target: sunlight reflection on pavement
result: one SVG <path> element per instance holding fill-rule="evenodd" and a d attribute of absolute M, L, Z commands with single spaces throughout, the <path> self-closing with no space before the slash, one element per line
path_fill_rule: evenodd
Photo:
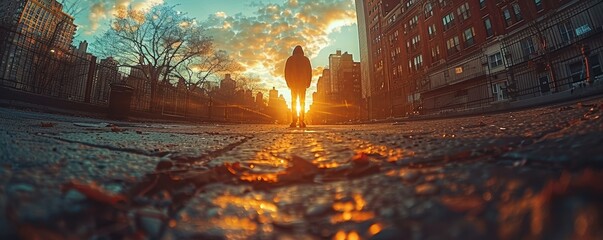
<path fill-rule="evenodd" d="M 60 238 L 133 238 L 137 236 L 159 239 L 445 239 L 453 238 L 474 239 L 494 238 L 505 239 L 529 238 L 534 239 L 564 238 L 595 239 L 603 234 L 603 189 L 602 156 L 603 126 L 601 118 L 603 104 L 597 102 L 556 108 L 542 108 L 505 114 L 457 119 L 366 125 L 311 126 L 303 130 L 274 125 L 178 125 L 113 123 L 110 128 L 103 123 L 73 124 L 92 120 L 12 111 L 2 115 L 1 145 L 5 146 L 1 171 L 0 228 L 7 238 L 53 236 Z M 41 125 L 39 121 L 46 117 L 54 120 L 52 124 Z"/>

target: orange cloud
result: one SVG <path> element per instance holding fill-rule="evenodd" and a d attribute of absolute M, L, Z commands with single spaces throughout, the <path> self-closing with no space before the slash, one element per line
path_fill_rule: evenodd
<path fill-rule="evenodd" d="M 97 31 L 99 27 L 101 22 L 106 19 L 111 18 L 117 13 L 130 7 L 137 9 L 144 9 L 149 8 L 154 5 L 163 3 L 163 0 L 94 0 L 89 3 L 90 5 L 90 12 L 88 18 L 90 25 L 86 32 L 88 34 L 92 34 Z"/>
<path fill-rule="evenodd" d="M 248 16 L 240 14 L 229 16 L 219 13 L 210 16 L 202 23 L 207 29 L 209 34 L 214 37 L 216 47 L 228 51 L 245 68 L 247 73 L 252 73 L 263 79 L 262 85 L 266 89 L 270 89 L 275 85 L 282 93 L 286 92 L 286 86 L 282 77 L 284 64 L 296 45 L 303 45 L 306 55 L 311 59 L 317 55 L 321 49 L 328 46 L 331 42 L 328 35 L 344 26 L 350 26 L 356 22 L 356 14 L 353 0 L 283 0 L 283 4 L 253 4 L 257 9 L 254 15 Z M 315 70 L 315 78 L 322 71 L 322 67 Z"/>

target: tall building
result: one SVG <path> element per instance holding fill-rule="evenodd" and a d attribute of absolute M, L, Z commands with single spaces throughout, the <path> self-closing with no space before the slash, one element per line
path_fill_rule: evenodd
<path fill-rule="evenodd" d="M 60 84 L 58 79 L 63 77 L 57 69 L 66 59 L 76 28 L 73 22 L 74 18 L 63 12 L 62 5 L 55 0 L 13 0 L 11 1 L 0 1 L 0 50 L 0 78 L 11 84 L 4 84 L 16 88 L 40 93 L 44 92 L 53 93 Z"/>
<path fill-rule="evenodd" d="M 370 56 L 369 52 L 368 37 L 368 33 L 369 29 L 366 23 L 365 11 L 364 7 L 363 0 L 355 0 L 355 3 L 357 15 L 357 22 L 359 38 L 360 55 L 361 63 L 361 74 L 362 96 L 364 100 L 370 102 L 371 94 L 370 88 L 371 80 L 371 76 L 370 71 L 372 58 Z"/>
<path fill-rule="evenodd" d="M 0 24 L 28 37 L 46 44 L 50 44 L 54 47 L 67 50 L 71 44 L 75 33 L 76 28 L 73 17 L 63 11 L 63 6 L 55 0 L 14 0 L 10 1 L 4 1 L 0 2 Z"/>
<path fill-rule="evenodd" d="M 354 62 L 352 55 L 347 52 L 343 53 L 339 50 L 334 54 L 330 54 L 329 59 L 329 68 L 324 69 L 322 74 L 318 79 L 316 92 L 312 94 L 313 98 L 313 103 L 310 109 L 310 115 L 314 123 L 322 123 L 339 122 L 359 119 L 361 109 L 364 109 L 362 90 L 361 66 L 360 62 Z"/>
<path fill-rule="evenodd" d="M 329 64 L 330 74 L 329 78 L 331 83 L 330 92 L 334 94 L 338 94 L 340 91 L 341 82 L 338 75 L 338 72 L 341 66 L 341 59 L 342 55 L 341 50 L 337 50 L 335 54 L 330 54 L 329 57 Z"/>
<path fill-rule="evenodd" d="M 224 79 L 221 80 L 220 85 L 220 91 L 221 93 L 226 99 L 234 97 L 236 93 L 236 82 L 231 78 L 231 74 L 226 74 Z"/>
<path fill-rule="evenodd" d="M 64 82 L 64 88 L 62 92 L 69 99 L 75 99 L 83 101 L 86 95 L 87 86 L 89 77 L 89 75 L 94 74 L 94 72 L 89 72 L 94 65 L 91 66 L 91 63 L 97 59 L 92 54 L 87 52 L 88 45 L 87 41 L 81 41 L 77 48 L 72 48 L 70 52 L 73 59 L 70 62 L 70 67 L 67 77 Z M 90 84 L 94 84 L 91 81 Z"/>
<path fill-rule="evenodd" d="M 111 83 L 119 83 L 121 77 L 118 71 L 118 62 L 111 57 L 107 57 L 109 58 L 101 59 L 96 68 L 96 77 L 94 80 L 92 91 L 92 98 L 99 103 L 107 103 L 109 98 L 110 88 Z"/>
<path fill-rule="evenodd" d="M 278 90 L 274 87 L 269 91 L 269 95 L 268 106 L 271 107 L 276 107 L 278 104 L 278 98 L 279 94 Z"/>
<path fill-rule="evenodd" d="M 373 118 L 383 118 L 393 116 L 403 116 L 418 110 L 428 113 L 484 108 L 501 102 L 532 98 L 567 90 L 573 87 L 574 83 L 589 79 L 593 80 L 600 71 L 602 15 L 596 13 L 602 9 L 601 1 L 564 0 L 558 1 L 531 0 L 527 1 L 475 0 L 362 0 L 359 9 L 364 10 L 358 16 L 366 26 L 358 26 L 367 31 L 361 42 L 367 42 L 368 57 L 361 60 L 370 64 L 370 96 L 369 109 Z M 586 46 L 587 54 L 582 54 L 582 46 Z"/>

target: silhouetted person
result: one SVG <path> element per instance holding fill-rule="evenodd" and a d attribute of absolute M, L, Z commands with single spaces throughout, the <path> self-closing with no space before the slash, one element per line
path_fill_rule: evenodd
<path fill-rule="evenodd" d="M 287 59 L 285 69 L 285 79 L 289 88 L 291 89 L 292 103 L 292 120 L 291 127 L 295 127 L 297 123 L 297 99 L 299 96 L 300 106 L 299 127 L 306 127 L 304 120 L 305 102 L 306 89 L 311 85 L 312 71 L 310 61 L 304 54 L 302 47 L 298 45 L 294 48 L 292 56 Z"/>

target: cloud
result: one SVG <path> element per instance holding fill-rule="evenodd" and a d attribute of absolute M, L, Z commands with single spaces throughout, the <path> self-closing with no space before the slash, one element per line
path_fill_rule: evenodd
<path fill-rule="evenodd" d="M 90 11 L 88 15 L 89 25 L 87 29 L 86 34 L 94 34 L 98 29 L 103 20 L 111 19 L 118 11 L 126 9 L 129 7 L 136 9 L 146 9 L 152 6 L 163 3 L 163 0 L 93 0 L 88 2 Z"/>
<path fill-rule="evenodd" d="M 344 26 L 350 26 L 356 22 L 356 14 L 353 0 L 283 0 L 282 4 L 269 4 L 255 3 L 250 5 L 258 9 L 250 16 L 239 14 L 231 16 L 221 13 L 211 14 L 203 23 L 208 32 L 215 40 L 216 47 L 227 51 L 244 66 L 247 73 L 256 75 L 264 79 L 262 86 L 269 90 L 274 86 L 283 91 L 287 89 L 282 77 L 285 61 L 291 55 L 293 48 L 297 45 L 303 46 L 306 55 L 311 59 L 317 55 L 321 49 L 328 46 L 331 42 L 328 35 Z M 316 71 L 314 76 L 317 77 L 322 68 Z"/>

